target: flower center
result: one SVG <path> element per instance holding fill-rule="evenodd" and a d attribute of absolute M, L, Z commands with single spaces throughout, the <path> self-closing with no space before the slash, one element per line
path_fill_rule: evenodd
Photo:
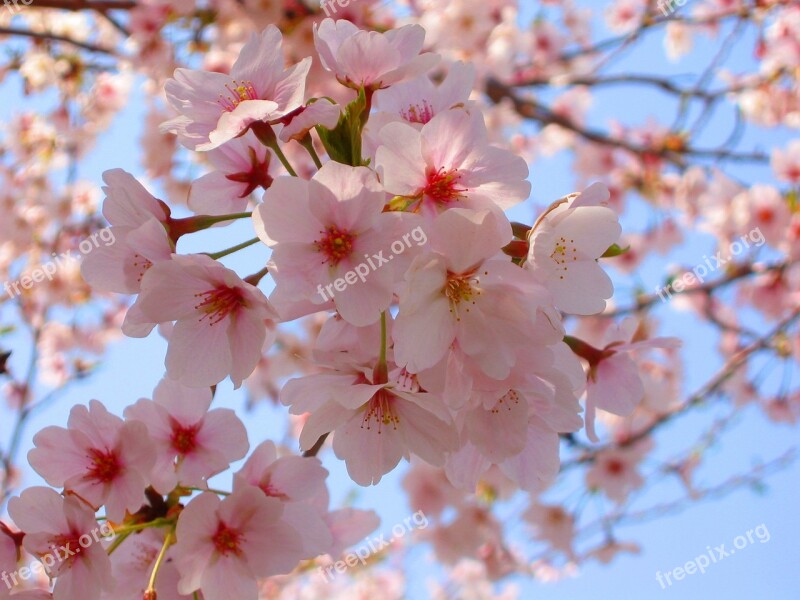
<path fill-rule="evenodd" d="M 565 273 L 568 269 L 567 265 L 571 262 L 577 262 L 577 248 L 574 243 L 573 239 L 567 240 L 565 237 L 561 236 L 556 241 L 554 249 L 550 256 L 553 261 L 558 265 L 557 270 L 563 270 Z M 560 275 L 560 279 L 564 279 L 564 274 Z"/>
<path fill-rule="evenodd" d="M 242 552 L 241 545 L 243 535 L 237 530 L 230 528 L 224 523 L 220 521 L 217 530 L 212 539 L 217 552 L 225 556 L 232 554 L 236 556 L 241 556 Z"/>
<path fill-rule="evenodd" d="M 426 124 L 434 117 L 434 112 L 427 100 L 423 100 L 421 104 L 413 105 L 409 105 L 408 108 L 401 111 L 401 116 L 407 121 L 413 123 Z"/>
<path fill-rule="evenodd" d="M 372 422 L 374 418 L 377 429 L 377 433 L 381 434 L 384 427 L 392 426 L 395 431 L 400 422 L 400 419 L 393 409 L 394 396 L 385 389 L 380 389 L 367 404 L 362 423 L 361 428 L 372 429 Z"/>
<path fill-rule="evenodd" d="M 134 269 L 138 272 L 137 278 L 137 282 L 141 283 L 143 276 L 152 265 L 153 263 L 148 259 L 142 256 L 138 254 L 134 254 L 133 261 L 134 259 L 133 265 Z"/>
<path fill-rule="evenodd" d="M 92 464 L 89 470 L 88 478 L 104 483 L 111 481 L 118 475 L 121 469 L 117 456 L 113 451 L 109 452 L 104 452 L 97 449 L 90 449 L 90 456 L 92 460 Z"/>
<path fill-rule="evenodd" d="M 248 81 L 238 82 L 234 79 L 231 84 L 226 84 L 225 87 L 228 91 L 229 95 L 220 94 L 218 102 L 226 112 L 231 112 L 243 101 L 259 99 L 252 83 Z"/>
<path fill-rule="evenodd" d="M 241 292 L 238 288 L 225 286 L 219 287 L 202 293 L 195 294 L 195 298 L 201 299 L 194 308 L 202 313 L 200 321 L 209 318 L 209 325 L 213 326 L 223 320 L 230 314 L 245 304 L 244 299 Z"/>
<path fill-rule="evenodd" d="M 625 470 L 625 466 L 623 462 L 617 459 L 612 459 L 607 462 L 606 466 L 606 470 L 608 474 L 612 475 L 617 476 L 621 475 Z"/>
<path fill-rule="evenodd" d="M 197 446 L 196 437 L 199 428 L 197 425 L 185 427 L 173 421 L 172 426 L 172 431 L 171 440 L 172 448 L 182 455 L 190 454 Z"/>
<path fill-rule="evenodd" d="M 251 147 L 249 153 L 251 166 L 250 170 L 226 175 L 226 179 L 240 183 L 247 184 L 244 190 L 239 196 L 239 198 L 246 198 L 255 190 L 260 187 L 267 189 L 272 185 L 273 179 L 269 174 L 269 167 L 271 158 L 271 154 L 268 152 L 263 163 L 258 157 L 256 150 Z"/>
<path fill-rule="evenodd" d="M 437 170 L 429 169 L 427 175 L 427 182 L 426 186 L 423 190 L 423 194 L 429 197 L 436 202 L 445 203 L 449 203 L 463 198 L 463 194 L 468 189 L 456 187 L 461 176 L 455 168 L 447 171 L 442 167 Z"/>
<path fill-rule="evenodd" d="M 458 314 L 459 305 L 463 302 L 467 304 L 476 305 L 475 298 L 481 295 L 481 291 L 479 287 L 479 279 L 473 273 L 461 274 L 448 273 L 448 278 L 443 291 L 450 303 L 450 312 L 456 314 L 457 320 L 461 320 Z M 464 309 L 469 312 L 469 305 Z"/>
<path fill-rule="evenodd" d="M 44 559 L 48 555 L 54 558 L 57 565 L 63 561 L 64 568 L 69 568 L 75 560 L 79 557 L 81 532 L 76 531 L 72 531 L 68 534 L 59 534 L 50 538 L 48 546 L 53 551 L 49 552 L 37 553 L 40 559 Z M 46 565 L 48 561 L 43 561 Z"/>
<path fill-rule="evenodd" d="M 346 231 L 338 229 L 336 226 L 330 226 L 320 232 L 324 237 L 314 242 L 318 252 L 322 253 L 325 257 L 323 263 L 328 262 L 335 266 L 342 260 L 351 254 L 353 247 L 355 236 Z"/>

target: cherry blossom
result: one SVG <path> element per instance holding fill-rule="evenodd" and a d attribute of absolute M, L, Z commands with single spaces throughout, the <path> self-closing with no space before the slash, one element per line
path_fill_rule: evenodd
<path fill-rule="evenodd" d="M 105 505 L 108 516 L 114 520 L 121 520 L 127 511 L 135 513 L 145 502 L 144 490 L 149 483 L 150 472 L 155 460 L 155 453 L 145 427 L 142 423 L 125 422 L 109 412 L 102 403 L 93 399 L 88 408 L 79 404 L 71 410 L 67 428 L 52 426 L 44 428 L 34 438 L 35 448 L 29 452 L 30 465 L 53 487 L 63 487 L 96 508 Z"/>
<path fill-rule="evenodd" d="M 288 69 L 284 69 L 284 57 L 281 32 L 271 24 L 259 35 L 254 34 L 243 48 L 229 75 L 219 73 L 182 69 L 176 69 L 173 79 L 168 80 L 165 85 L 166 97 L 171 106 L 180 115 L 162 125 L 163 130 L 175 132 L 181 144 L 193 150 L 202 151 L 212 150 L 244 133 L 252 123 L 276 121 L 302 106 L 305 92 L 305 81 L 311 62 L 310 57 Z"/>
<path fill-rule="evenodd" d="M 89 600 L 99 600 L 103 591 L 109 591 L 113 586 L 110 561 L 104 547 L 99 541 L 99 526 L 94 517 L 94 511 L 74 496 L 63 497 L 52 489 L 43 487 L 31 487 L 22 492 L 21 496 L 10 499 L 9 512 L 15 522 L 26 534 L 23 540 L 23 547 L 46 565 L 51 564 L 50 572 L 56 579 L 53 595 L 54 600 L 71 600 L 75 598 L 85 598 Z M 21 594 L 21 598 L 29 597 Z"/>
<path fill-rule="evenodd" d="M 596 261 L 619 239 L 621 230 L 616 213 L 604 205 L 609 198 L 608 190 L 601 184 L 595 184 L 568 202 L 562 201 L 553 206 L 540 218 L 529 234 L 530 248 L 526 264 L 536 277 L 553 295 L 555 306 L 563 311 L 576 314 L 592 314 L 602 311 L 613 291 L 611 280 Z"/>
<path fill-rule="evenodd" d="M 260 357 L 263 344 L 277 317 L 269 302 L 257 288 L 242 280 L 232 271 L 205 255 L 174 255 L 171 260 L 157 263 L 143 277 L 141 293 L 131 310 L 141 315 L 142 328 L 130 331 L 128 335 L 145 336 L 155 324 L 176 321 L 166 358 L 167 374 L 190 388 L 214 385 L 229 375 L 237 388 L 253 370 Z"/>
<path fill-rule="evenodd" d="M 174 380 L 163 379 L 153 392 L 153 400 L 142 399 L 126 409 L 125 416 L 128 421 L 138 421 L 145 424 L 157 451 L 157 457 L 150 476 L 151 485 L 161 494 L 167 494 L 179 484 L 186 487 L 203 487 L 208 478 L 228 468 L 230 464 L 244 457 L 248 449 L 247 433 L 242 423 L 232 410 L 220 408 L 209 410 L 212 400 L 210 389 L 186 387 Z"/>
<path fill-rule="evenodd" d="M 333 449 L 337 456 L 346 462 L 349 476 L 360 485 L 377 484 L 384 475 L 396 467 L 401 458 L 409 459 L 412 452 L 431 464 L 443 465 L 445 452 L 455 449 L 458 443 L 455 431 L 449 423 L 450 415 L 442 402 L 431 394 L 404 389 L 403 382 L 390 380 L 380 383 L 369 369 L 342 366 L 334 371 L 288 381 L 282 390 L 281 399 L 296 414 L 311 412 L 300 436 L 301 447 L 307 449 L 313 446 L 321 436 L 329 432 L 334 431 Z"/>
<path fill-rule="evenodd" d="M 256 578 L 288 572 L 304 557 L 301 534 L 282 521 L 283 506 L 279 500 L 268 497 L 257 488 L 248 486 L 221 500 L 214 494 L 206 492 L 193 499 L 182 512 L 177 525 L 177 541 L 173 553 L 180 578 L 177 591 L 187 595 L 200 589 L 207 600 L 223 600 L 232 596 L 246 600 L 256 600 L 258 593 Z"/>
<path fill-rule="evenodd" d="M 253 133 L 249 131 L 244 135 L 229 142 L 207 153 L 208 159 L 216 169 L 193 182 L 188 199 L 188 205 L 195 212 L 201 214 L 218 215 L 242 212 L 247 206 L 250 195 L 257 190 L 268 188 L 279 171 L 279 164 L 272 152 L 261 144 Z"/>
<path fill-rule="evenodd" d="M 511 208 L 528 197 L 532 185 L 526 180 L 528 170 L 524 160 L 503 149 L 488 144 L 488 135 L 481 113 L 462 110 L 448 110 L 435 116 L 419 130 L 406 123 L 389 123 L 381 129 L 379 135 L 381 144 L 376 153 L 376 168 L 381 172 L 383 184 L 389 193 L 406 198 L 408 206 L 427 215 L 433 215 L 453 207 L 461 207 L 479 210 L 499 207 L 503 209 Z"/>
<path fill-rule="evenodd" d="M 509 228 L 505 237 L 498 232 L 503 226 L 494 212 L 453 208 L 441 214 L 432 225 L 430 252 L 416 258 L 405 277 L 406 283 L 399 297 L 399 313 L 392 333 L 397 364 L 415 373 L 435 365 L 445 356 L 452 342 L 457 341 L 466 354 L 479 360 L 481 369 L 488 375 L 500 380 L 507 376 L 518 355 L 531 340 L 537 305 L 547 302 L 547 293 L 535 284 L 529 273 L 516 266 L 499 252 L 512 235 Z"/>
<path fill-rule="evenodd" d="M 359 30 L 351 21 L 326 19 L 314 28 L 314 40 L 322 65 L 334 74 L 343 85 L 356 88 L 381 89 L 427 72 L 438 62 L 440 56 L 430 53 L 421 53 L 426 32 L 419 25 L 409 25 L 383 33 Z"/>
<path fill-rule="evenodd" d="M 333 303 L 343 318 L 356 325 L 367 325 L 375 322 L 392 301 L 395 278 L 393 263 L 387 264 L 390 245 L 406 230 L 411 229 L 410 220 L 401 215 L 382 212 L 385 195 L 374 173 L 365 167 L 350 167 L 329 161 L 308 182 L 290 177 L 279 177 L 264 195 L 264 202 L 255 210 L 253 220 L 257 235 L 273 250 L 270 266 L 277 287 L 271 298 L 282 317 L 288 319 L 319 310 Z"/>

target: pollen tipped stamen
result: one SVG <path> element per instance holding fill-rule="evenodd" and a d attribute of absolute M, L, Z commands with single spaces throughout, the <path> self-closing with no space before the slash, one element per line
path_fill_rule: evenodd
<path fill-rule="evenodd" d="M 330 226 L 320 232 L 323 236 L 314 243 L 318 252 L 324 255 L 323 263 L 329 263 L 334 266 L 352 253 L 354 241 L 356 236 L 344 230 L 341 230 L 334 226 Z"/>
<path fill-rule="evenodd" d="M 448 273 L 448 278 L 444 290 L 444 294 L 448 298 L 450 305 L 450 312 L 455 314 L 459 321 L 458 311 L 462 303 L 465 305 L 465 311 L 469 313 L 469 305 L 476 305 L 476 298 L 481 295 L 480 280 L 474 273 L 462 274 L 456 274 Z"/>
<path fill-rule="evenodd" d="M 562 236 L 557 240 L 553 251 L 549 257 L 558 265 L 557 269 L 565 272 L 568 271 L 568 264 L 574 262 L 578 262 L 578 252 L 573 239 L 568 240 Z M 564 275 L 560 275 L 560 279 L 564 279 Z"/>
<path fill-rule="evenodd" d="M 423 100 L 421 104 L 411 105 L 406 109 L 401 112 L 402 117 L 408 122 L 422 124 L 426 124 L 433 118 L 434 114 L 433 109 L 427 100 Z"/>
<path fill-rule="evenodd" d="M 394 412 L 393 405 L 394 398 L 391 393 L 386 390 L 380 390 L 375 395 L 367 404 L 362 422 L 361 429 L 373 430 L 372 420 L 375 420 L 376 429 L 378 434 L 382 434 L 383 428 L 391 426 L 393 430 L 397 430 L 400 420 L 399 416 Z"/>
<path fill-rule="evenodd" d="M 232 86 L 226 83 L 225 87 L 228 91 L 230 95 L 219 94 L 218 102 L 226 112 L 232 112 L 241 102 L 245 101 L 258 99 L 258 96 L 252 83 L 248 81 L 238 82 L 233 79 Z"/>
<path fill-rule="evenodd" d="M 202 300 L 193 307 L 203 314 L 200 319 L 201 322 L 208 319 L 211 326 L 215 325 L 240 308 L 245 303 L 241 293 L 238 289 L 225 286 L 197 294 L 194 297 Z"/>
<path fill-rule="evenodd" d="M 427 174 L 427 184 L 423 191 L 424 194 L 436 202 L 443 203 L 449 203 L 462 199 L 467 189 L 458 187 L 458 183 L 461 177 L 458 171 L 454 169 L 447 171 L 442 167 L 437 170 L 430 169 Z"/>

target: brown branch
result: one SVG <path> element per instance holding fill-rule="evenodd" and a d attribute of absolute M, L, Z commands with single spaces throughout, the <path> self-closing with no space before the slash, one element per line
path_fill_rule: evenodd
<path fill-rule="evenodd" d="M 485 92 L 496 105 L 506 99 L 511 101 L 516 112 L 524 118 L 544 124 L 555 124 L 578 135 L 587 141 L 624 150 L 640 157 L 656 157 L 661 158 L 679 167 L 685 167 L 684 157 L 710 158 L 740 162 L 769 162 L 769 155 L 760 152 L 742 153 L 724 149 L 712 149 L 684 148 L 677 151 L 662 147 L 645 146 L 610 136 L 604 132 L 581 126 L 564 116 L 554 112 L 548 107 L 531 98 L 522 98 L 517 95 L 513 87 L 491 77 L 487 82 Z"/>
<path fill-rule="evenodd" d="M 669 297 L 683 295 L 701 293 L 706 294 L 725 287 L 734 282 L 752 275 L 757 275 L 765 273 L 782 271 L 788 266 L 788 262 L 778 262 L 764 266 L 760 266 L 746 263 L 738 265 L 727 273 L 725 277 L 679 291 L 673 289 L 668 291 Z M 639 295 L 635 304 L 604 313 L 600 316 L 614 318 L 641 311 L 664 299 L 659 293 Z"/>
<path fill-rule="evenodd" d="M 624 448 L 632 445 L 652 434 L 658 429 L 697 406 L 701 405 L 710 397 L 720 391 L 722 387 L 740 368 L 744 366 L 752 355 L 759 351 L 770 347 L 769 342 L 778 334 L 785 331 L 800 318 L 800 307 L 797 307 L 766 334 L 734 354 L 722 368 L 706 383 L 683 403 L 657 417 L 649 425 L 629 436 L 619 443 L 610 442 L 594 448 L 573 460 L 562 465 L 562 471 L 583 464 L 592 462 L 599 452 L 616 448 Z"/>
<path fill-rule="evenodd" d="M 113 56 L 117 56 L 116 50 L 73 39 L 67 36 L 46 32 L 35 32 L 25 29 L 10 27 L 0 27 L 0 36 L 5 35 L 28 37 L 39 40 L 46 41 L 53 41 L 65 43 L 86 50 Z"/>

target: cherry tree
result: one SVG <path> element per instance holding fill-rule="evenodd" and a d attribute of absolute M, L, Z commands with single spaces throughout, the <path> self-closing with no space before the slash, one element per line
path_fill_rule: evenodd
<path fill-rule="evenodd" d="M 776 428 L 797 425 L 800 409 L 795 363 L 800 359 L 800 138 L 800 7 L 791 1 L 697 0 L 689 4 L 627 0 L 604 3 L 538 1 L 535 10 L 516 0 L 410 0 L 406 2 L 279 0 L 53 0 L 7 1 L 0 11 L 1 85 L 37 100 L 8 118 L 0 144 L 0 266 L 5 282 L 0 360 L 9 434 L 0 451 L 0 569 L 14 579 L 0 588 L 0 598 L 106 599 L 404 597 L 405 573 L 397 564 L 408 545 L 426 545 L 443 568 L 430 597 L 511 598 L 507 577 L 559 580 L 587 563 L 641 550 L 633 524 L 762 482 L 797 458 L 795 446 L 757 466 L 715 463 L 713 454 L 744 410 L 756 410 Z M 87 382 L 122 338 L 164 337 L 168 346 L 150 398 L 124 398 L 118 415 L 92 396 L 70 408 L 68 420 L 33 432 L 28 422 L 81 380 Z M 426 530 L 402 543 L 360 554 L 346 553 L 380 526 L 375 507 L 336 505 L 322 460 L 342 462 L 354 488 L 385 485 L 386 475 L 400 470 L 405 500 Z M 101 182 L 81 178 L 79 166 L 135 103 L 142 138 L 119 143 L 142 164 L 137 178 L 110 155 Z M 279 410 L 284 439 L 252 438 L 245 411 L 213 406 L 220 386 L 230 385 L 247 404 L 267 403 Z M 674 334 L 677 314 L 714 333 L 714 351 L 695 390 L 684 377 L 692 342 Z M 592 107 L 612 89 L 659 99 L 659 112 L 642 124 L 622 110 L 598 121 Z M 644 48 L 664 62 L 695 55 L 695 45 L 709 46 L 685 77 L 628 68 L 626 61 Z M 537 167 L 557 155 L 567 161 L 573 179 L 557 183 L 560 197 L 542 198 Z M 227 246 L 187 253 L 185 244 L 213 231 Z M 746 70 L 727 60 L 737 44 L 750 54 Z M 240 258 L 247 248 L 263 250 L 263 261 Z M 697 476 L 707 464 L 717 464 L 716 478 Z M 674 483 L 653 502 L 646 491 Z M 32 471 L 48 485 L 30 485 Z"/>

